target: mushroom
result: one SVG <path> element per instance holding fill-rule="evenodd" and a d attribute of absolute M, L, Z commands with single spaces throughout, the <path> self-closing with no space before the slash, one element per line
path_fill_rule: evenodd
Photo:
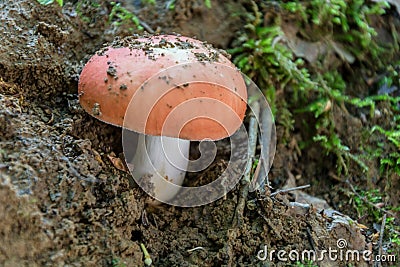
<path fill-rule="evenodd" d="M 138 133 L 137 147 L 133 157 L 126 159 L 129 166 L 133 166 L 131 171 L 136 181 L 148 177 L 152 187 L 152 196 L 161 202 L 165 202 L 174 197 L 183 182 L 189 161 L 190 140 L 217 140 L 230 136 L 241 126 L 246 110 L 247 91 L 242 75 L 222 53 L 205 43 L 191 38 L 174 35 L 156 35 L 154 36 L 129 37 L 117 41 L 96 53 L 86 64 L 81 73 L 78 86 L 80 103 L 86 112 L 104 122 Z"/>

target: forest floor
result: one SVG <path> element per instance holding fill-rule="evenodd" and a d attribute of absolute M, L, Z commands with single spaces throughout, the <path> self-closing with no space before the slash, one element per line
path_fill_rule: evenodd
<path fill-rule="evenodd" d="M 242 220 L 235 221 L 235 210 L 242 191 L 240 183 L 223 198 L 204 206 L 185 208 L 164 205 L 152 206 L 147 204 L 149 196 L 131 180 L 130 174 L 116 168 L 109 158 L 122 156 L 121 128 L 107 125 L 90 116 L 79 105 L 77 90 L 80 71 L 91 56 L 105 44 L 143 30 L 194 36 L 222 49 L 233 49 L 246 29 L 247 17 L 251 17 L 251 1 L 211 1 L 211 6 L 201 0 L 158 1 L 154 4 L 137 1 L 120 1 L 123 8 L 117 10 L 111 1 L 65 1 L 62 7 L 55 3 L 43 5 L 33 0 L 0 1 L 0 180 L 0 266 L 144 266 L 144 256 L 140 243 L 146 247 L 155 266 L 373 266 L 373 261 L 326 257 L 321 260 L 303 261 L 295 257 L 295 252 L 333 250 L 372 251 L 371 259 L 380 254 L 385 255 L 384 266 L 400 266 L 399 202 L 400 178 L 392 164 L 393 171 L 382 170 L 379 156 L 398 152 L 383 135 L 372 137 L 363 130 L 377 124 L 383 129 L 396 128 L 400 120 L 399 109 L 393 109 L 390 101 L 378 101 L 370 117 L 370 108 L 364 108 L 325 102 L 325 110 L 330 109 L 329 118 L 335 122 L 335 130 L 344 145 L 354 154 L 376 142 L 382 144 L 376 158 L 362 158 L 369 169 L 365 171 L 344 149 L 327 151 L 317 142 L 310 144 L 315 133 L 303 125 L 315 120 L 314 114 L 296 113 L 305 104 L 293 105 L 294 93 L 276 90 L 275 99 L 276 103 L 277 150 L 269 178 L 273 189 L 266 188 L 266 193 L 250 193 L 246 199 Z M 326 61 L 319 66 L 320 70 L 336 68 L 347 80 L 347 94 L 361 98 L 376 92 L 377 81 L 389 72 L 369 69 L 375 64 L 346 53 L 346 46 L 338 46 L 334 52 L 324 55 Z M 295 16 L 286 16 L 280 21 L 288 46 L 299 58 L 302 52 L 311 65 L 320 55 L 301 46 Z M 372 19 L 380 38 L 388 43 L 398 43 L 392 31 L 399 33 L 400 19 L 393 6 L 385 16 Z M 209 170 L 200 174 L 210 182 L 221 173 L 226 159 L 219 155 Z M 274 16 L 283 11 L 276 7 L 259 5 L 263 23 L 268 26 Z M 283 101 L 289 104 L 295 122 L 288 128 L 282 106 Z M 271 195 L 276 190 L 310 184 L 310 188 Z M 399 79 L 386 87 L 392 95 L 399 95 Z M 400 55 L 397 48 L 388 60 L 395 66 Z M 312 45 L 319 44 L 320 50 L 330 50 L 316 37 Z M 191 174 L 187 179 L 193 183 L 198 176 Z M 343 159 L 345 171 L 337 170 Z M 280 258 L 278 250 L 287 253 Z"/>

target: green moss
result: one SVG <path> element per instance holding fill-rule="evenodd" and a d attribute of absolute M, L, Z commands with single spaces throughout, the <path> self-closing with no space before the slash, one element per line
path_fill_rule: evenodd
<path fill-rule="evenodd" d="M 311 33 L 303 32 L 303 36 L 309 40 L 327 38 L 346 44 L 346 48 L 358 58 L 363 58 L 368 54 L 372 56 L 376 59 L 379 59 L 379 54 L 383 50 L 373 41 L 373 37 L 377 35 L 376 31 L 370 24 L 370 17 L 374 15 L 380 16 L 385 13 L 390 6 L 386 1 L 375 2 L 362 0 L 339 0 L 323 1 L 319 0 L 303 1 L 294 0 L 296 1 L 284 1 L 280 4 L 282 8 L 302 18 L 299 23 L 311 25 L 313 30 Z"/>
<path fill-rule="evenodd" d="M 140 24 L 138 17 L 131 12 L 125 8 L 119 3 L 115 2 L 111 2 L 112 8 L 108 19 L 109 23 L 112 23 L 118 26 L 125 24 L 133 23 L 136 27 L 136 29 L 141 31 L 144 29 L 143 28 Z M 135 29 L 131 28 L 129 28 L 133 31 Z"/>
<path fill-rule="evenodd" d="M 63 6 L 63 0 L 37 0 L 40 4 L 44 5 L 48 5 L 53 3 L 55 1 L 61 6 Z"/>
<path fill-rule="evenodd" d="M 294 266 L 299 267 L 318 267 L 318 265 L 314 264 L 313 261 L 309 260 L 302 262 L 296 262 Z"/>
<path fill-rule="evenodd" d="M 393 97 L 386 94 L 358 97 L 350 96 L 348 91 L 351 86 L 337 69 L 322 69 L 318 63 L 308 64 L 302 59 L 296 57 L 285 41 L 287 37 L 281 29 L 282 17 L 286 16 L 285 12 L 295 13 L 299 24 L 314 34 L 310 40 L 317 41 L 329 39 L 342 44 L 356 56 L 356 60 L 365 61 L 366 55 L 370 55 L 369 60 L 375 64 L 378 58 L 389 51 L 378 46 L 372 37 L 377 34 L 369 22 L 370 15 L 378 16 L 384 14 L 388 4 L 384 2 L 374 3 L 361 0 L 303 1 L 278 1 L 281 10 L 288 10 L 277 14 L 269 25 L 265 24 L 259 5 L 252 1 L 252 13 L 247 16 L 248 23 L 245 30 L 233 43 L 234 48 L 228 51 L 233 55 L 233 62 L 261 88 L 269 101 L 274 115 L 278 117 L 277 123 L 284 127 L 283 143 L 288 143 L 295 124 L 299 125 L 303 119 L 302 114 L 312 114 L 315 119 L 304 124 L 312 141 L 303 142 L 299 145 L 304 151 L 309 145 L 318 143 L 328 155 L 336 155 L 337 174 L 348 174 L 350 161 L 356 163 L 361 171 L 367 172 L 368 168 L 364 160 L 373 149 L 365 152 L 363 144 L 358 144 L 355 150 L 345 143 L 343 134 L 335 124 L 336 109 L 341 109 L 340 113 L 349 114 L 345 106 L 350 106 L 353 110 L 369 108 L 369 116 L 373 119 L 377 103 L 387 101 L 391 103 L 391 107 L 395 110 L 400 100 L 400 97 Z M 380 159 L 381 166 L 396 172 L 400 161 L 398 152 L 392 151 L 385 157 Z M 382 129 L 379 125 L 372 128 L 373 132 L 377 131 L 383 135 L 398 148 L 397 139 L 399 129 Z M 397 72 L 391 71 L 392 77 L 387 77 L 385 81 L 389 87 L 398 79 Z M 308 39 L 306 31 L 301 31 L 302 38 Z M 282 97 L 277 98 L 278 91 Z M 267 11 L 273 7 L 267 7 Z"/>
<path fill-rule="evenodd" d="M 397 222 L 394 214 L 400 211 L 400 206 L 396 207 L 392 207 L 388 206 L 384 208 L 380 208 L 380 205 L 384 202 L 385 196 L 377 189 L 373 189 L 365 191 L 355 187 L 356 192 L 352 193 L 351 196 L 352 203 L 357 211 L 359 217 L 363 217 L 368 216 L 376 223 L 380 225 L 382 221 L 386 212 L 385 230 L 384 232 L 391 245 L 400 246 L 400 238 L 399 234 L 400 230 L 400 227 Z"/>

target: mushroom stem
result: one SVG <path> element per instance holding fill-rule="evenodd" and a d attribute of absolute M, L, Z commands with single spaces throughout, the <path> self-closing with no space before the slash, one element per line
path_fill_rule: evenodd
<path fill-rule="evenodd" d="M 150 177 L 150 180 L 144 181 L 139 184 L 147 186 L 150 182 L 152 188 L 151 192 L 153 192 L 151 195 L 161 202 L 165 202 L 171 199 L 177 194 L 179 188 L 170 184 L 172 183 L 179 186 L 182 185 L 186 172 L 189 160 L 190 141 L 182 139 L 162 136 L 154 136 L 139 134 L 136 152 L 132 161 L 133 165 L 133 174 L 136 180 Z"/>

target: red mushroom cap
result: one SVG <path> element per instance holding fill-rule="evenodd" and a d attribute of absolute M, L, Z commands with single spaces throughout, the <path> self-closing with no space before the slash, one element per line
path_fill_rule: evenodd
<path fill-rule="evenodd" d="M 107 123 L 127 128 L 136 132 L 152 135 L 161 135 L 192 140 L 200 140 L 207 139 L 217 140 L 232 135 L 240 126 L 244 117 L 247 105 L 247 92 L 245 83 L 241 74 L 228 59 L 217 50 L 202 42 L 191 38 L 172 35 L 157 35 L 152 37 L 126 38 L 98 52 L 88 61 L 81 73 L 78 87 L 80 104 L 91 115 Z"/>

